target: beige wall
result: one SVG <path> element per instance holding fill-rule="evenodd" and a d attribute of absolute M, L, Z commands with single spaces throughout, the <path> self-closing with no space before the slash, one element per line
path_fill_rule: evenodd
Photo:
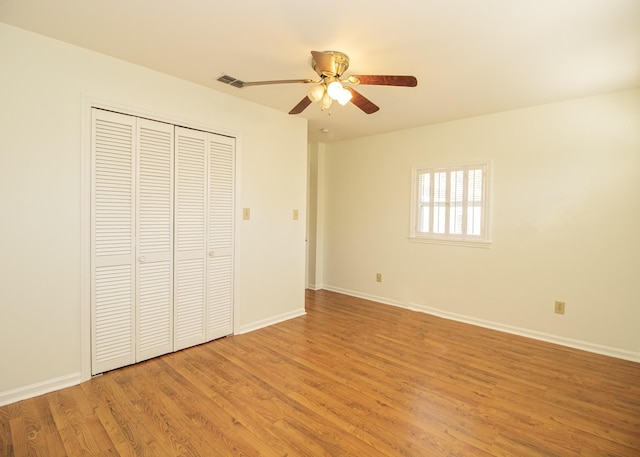
<path fill-rule="evenodd" d="M 304 256 L 307 146 L 306 121 L 96 53 L 0 24 L 0 244 L 0 404 L 82 380 L 87 351 L 87 303 L 83 294 L 82 274 L 83 256 L 82 156 L 87 153 L 84 125 L 88 99 L 96 99 L 193 126 L 237 134 L 239 140 L 240 178 L 238 207 L 251 207 L 251 221 L 239 221 L 236 331 L 242 332 L 304 312 Z M 292 221 L 292 209 L 300 210 L 300 221 Z"/>
<path fill-rule="evenodd" d="M 640 91 L 635 90 L 529 108 L 326 145 L 324 175 L 320 177 L 324 191 L 322 267 L 323 287 L 484 325 L 640 361 Z M 493 245 L 488 249 L 409 243 L 410 177 L 411 166 L 452 163 L 477 159 L 493 160 L 493 197 L 491 215 Z M 553 313 L 555 299 L 567 302 L 564 317 Z M 377 271 L 383 274 L 383 283 L 374 282 Z"/>

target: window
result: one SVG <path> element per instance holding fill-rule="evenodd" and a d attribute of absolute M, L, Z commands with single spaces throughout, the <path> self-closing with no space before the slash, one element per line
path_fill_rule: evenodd
<path fill-rule="evenodd" d="M 490 240 L 488 231 L 489 185 L 489 162 L 468 165 L 426 168 L 413 168 L 413 178 L 411 240 L 476 245 L 488 244 Z"/>

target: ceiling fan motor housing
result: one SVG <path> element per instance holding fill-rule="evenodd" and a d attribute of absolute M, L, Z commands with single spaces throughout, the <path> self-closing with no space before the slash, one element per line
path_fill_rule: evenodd
<path fill-rule="evenodd" d="M 344 73 L 349 67 L 349 57 L 344 53 L 337 51 L 326 51 L 322 53 L 312 52 L 312 62 L 311 60 L 312 67 L 317 74 L 322 77 L 338 77 Z"/>

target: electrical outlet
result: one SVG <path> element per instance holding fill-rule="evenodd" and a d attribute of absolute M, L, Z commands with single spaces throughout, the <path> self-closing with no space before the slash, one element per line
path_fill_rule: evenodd
<path fill-rule="evenodd" d="M 555 301 L 555 313 L 558 314 L 565 314 L 565 302 L 561 301 Z"/>
<path fill-rule="evenodd" d="M 376 282 L 382 282 L 382 275 L 381 273 L 377 273 L 376 276 Z"/>

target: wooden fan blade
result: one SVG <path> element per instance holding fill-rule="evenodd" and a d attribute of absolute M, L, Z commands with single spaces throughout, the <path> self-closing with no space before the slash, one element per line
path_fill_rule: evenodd
<path fill-rule="evenodd" d="M 413 76 L 376 75 L 354 75 L 347 78 L 348 81 L 353 84 L 374 85 L 398 86 L 409 87 L 413 87 L 417 86 L 417 79 Z"/>
<path fill-rule="evenodd" d="M 293 79 L 289 80 L 278 80 L 264 81 L 242 82 L 241 87 L 253 86 L 264 85 L 287 84 L 294 83 L 311 83 L 315 81 L 308 79 Z"/>
<path fill-rule="evenodd" d="M 307 108 L 312 102 L 306 95 L 299 103 L 290 110 L 289 114 L 299 114 Z"/>
<path fill-rule="evenodd" d="M 354 89 L 350 87 L 345 87 L 345 89 L 350 91 L 352 94 L 351 102 L 367 114 L 371 114 L 377 112 L 380 108 L 368 99 L 362 95 Z"/>
<path fill-rule="evenodd" d="M 318 72 L 326 76 L 336 76 L 336 65 L 334 56 L 332 54 L 323 52 L 315 51 L 311 51 L 312 56 L 315 62 L 315 67 Z"/>

